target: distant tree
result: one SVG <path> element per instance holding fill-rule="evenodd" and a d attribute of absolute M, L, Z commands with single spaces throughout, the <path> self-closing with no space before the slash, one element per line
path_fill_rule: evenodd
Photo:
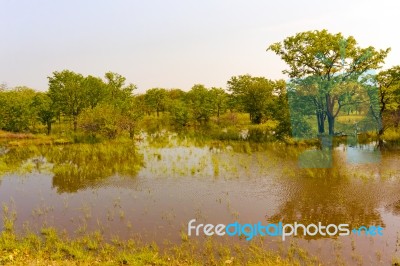
<path fill-rule="evenodd" d="M 253 77 L 249 75 L 233 76 L 228 82 L 228 89 L 236 99 L 236 103 L 240 106 L 242 110 L 249 113 L 251 122 L 257 124 L 261 124 L 266 117 L 267 108 L 271 105 L 273 97 L 272 98 L 275 85 L 274 82 L 263 77 Z"/>
<path fill-rule="evenodd" d="M 147 90 L 144 96 L 145 101 L 147 105 L 151 110 L 155 110 L 158 118 L 160 112 L 164 111 L 167 105 L 167 100 L 168 100 L 167 96 L 167 92 L 165 89 L 159 88 L 153 88 L 148 90 Z"/>
<path fill-rule="evenodd" d="M 172 101 L 172 102 L 170 111 L 173 122 L 180 127 L 183 127 L 188 125 L 191 118 L 191 114 L 190 113 L 189 108 L 186 104 L 186 103 L 178 99 L 176 99 Z"/>
<path fill-rule="evenodd" d="M 84 108 L 89 106 L 89 99 L 87 91 L 84 85 L 85 79 L 81 74 L 78 74 L 68 70 L 64 70 L 60 72 L 53 72 L 53 76 L 48 77 L 49 83 L 49 95 L 56 107 L 66 115 L 72 117 L 73 121 L 73 128 L 75 132 L 77 130 L 78 116 L 82 112 Z"/>
<path fill-rule="evenodd" d="M 166 91 L 166 103 L 165 110 L 169 112 L 171 114 L 174 108 L 174 105 L 178 102 L 185 102 L 186 100 L 186 92 L 180 89 L 174 88 L 175 89 L 170 89 Z"/>
<path fill-rule="evenodd" d="M 27 131 L 32 126 L 34 126 L 35 122 L 35 115 L 33 110 L 31 106 L 32 101 L 35 95 L 35 91 L 27 87 L 17 87 L 13 89 L 0 90 L 0 124 L 1 128 L 8 131 L 19 132 Z"/>
<path fill-rule="evenodd" d="M 187 103 L 190 109 L 191 113 L 191 117 L 199 123 L 208 122 L 212 114 L 213 108 L 213 101 L 212 96 L 209 90 L 205 86 L 200 84 L 195 84 L 191 89 L 186 95 Z"/>
<path fill-rule="evenodd" d="M 173 89 L 167 90 L 167 98 L 170 100 L 184 100 L 186 93 L 186 92 L 180 89 L 174 88 L 176 89 Z"/>
<path fill-rule="evenodd" d="M 138 101 L 138 105 L 139 103 L 142 109 L 143 114 L 145 114 L 150 115 L 152 110 L 151 109 L 146 103 L 145 98 L 145 94 L 139 94 L 135 96 L 136 100 L 137 103 Z"/>
<path fill-rule="evenodd" d="M 37 92 L 35 96 L 34 95 L 33 100 L 31 104 L 32 108 L 34 109 L 39 120 L 43 125 L 46 125 L 47 129 L 47 134 L 50 135 L 51 133 L 52 125 L 55 121 L 56 113 L 56 109 L 54 108 L 54 104 L 50 97 L 49 97 L 47 93 L 41 92 Z"/>
<path fill-rule="evenodd" d="M 96 135 L 100 135 L 112 139 L 125 130 L 129 133 L 130 137 L 134 138 L 135 129 L 139 120 L 143 114 L 143 110 L 135 97 L 131 97 L 126 99 L 123 105 L 117 106 L 111 103 L 102 102 L 93 108 L 86 108 L 79 117 L 79 125 L 85 133 L 95 136 Z"/>
<path fill-rule="evenodd" d="M 210 91 L 210 96 L 212 101 L 212 105 L 213 115 L 214 113 L 217 117 L 219 122 L 220 115 L 226 111 L 228 104 L 228 95 L 222 88 L 218 88 L 212 87 Z"/>
<path fill-rule="evenodd" d="M 231 112 L 243 110 L 243 108 L 240 103 L 238 97 L 230 92 L 230 93 L 227 94 L 227 109 Z"/>
<path fill-rule="evenodd" d="M 6 87 L 4 86 L 3 88 L 3 84 L 1 84 L 0 89 L 0 129 L 4 129 L 6 121 L 6 115 L 5 115 L 7 111 L 7 104 L 6 106 L 7 100 L 5 91 Z"/>
<path fill-rule="evenodd" d="M 126 85 L 125 82 L 126 82 L 126 78 L 121 75 L 117 73 L 111 72 L 107 72 L 105 75 L 106 81 L 106 85 L 109 91 L 109 94 L 110 102 L 114 103 L 115 105 L 119 105 L 126 100 L 132 96 L 133 92 L 136 88 L 135 84 L 130 84 Z"/>
<path fill-rule="evenodd" d="M 140 99 L 140 98 L 136 96 L 132 96 L 124 102 L 124 105 L 120 107 L 121 112 L 121 116 L 119 122 L 119 127 L 124 130 L 128 130 L 130 138 L 133 139 L 134 137 L 135 132 L 138 123 L 143 116 L 145 111 L 144 110 L 144 104 Z"/>
<path fill-rule="evenodd" d="M 182 127 L 186 126 L 189 124 L 191 117 L 190 108 L 189 110 L 187 99 L 187 92 L 180 89 L 174 88 L 175 89 L 170 89 L 166 91 L 166 109 L 169 113 L 172 121 L 175 126 Z"/>
<path fill-rule="evenodd" d="M 87 93 L 88 105 L 92 108 L 96 107 L 100 102 L 106 101 L 107 98 L 111 92 L 108 90 L 107 86 L 104 81 L 100 78 L 89 75 L 83 80 L 83 84 L 84 89 Z"/>
<path fill-rule="evenodd" d="M 114 105 L 106 103 L 102 103 L 93 108 L 87 108 L 80 114 L 79 119 L 79 124 L 80 128 L 82 128 L 84 132 L 93 136 L 99 134 L 110 139 L 115 138 L 119 132 L 118 123 L 121 115 Z"/>

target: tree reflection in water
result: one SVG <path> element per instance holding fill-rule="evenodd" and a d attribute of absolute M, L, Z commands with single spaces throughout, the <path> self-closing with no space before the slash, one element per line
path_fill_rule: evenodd
<path fill-rule="evenodd" d="M 53 187 L 56 188 L 58 193 L 66 192 L 71 193 L 91 187 L 95 187 L 104 180 L 115 175 L 135 177 L 143 165 L 143 156 L 138 153 L 133 142 L 125 143 L 109 143 L 87 144 L 77 144 L 61 146 L 46 146 L 15 148 L 0 158 L 1 169 L 0 174 L 8 172 L 14 172 L 49 171 L 54 174 L 52 182 Z"/>
<path fill-rule="evenodd" d="M 385 227 L 380 208 L 388 202 L 393 202 L 385 206 L 387 209 L 397 216 L 400 212 L 400 190 L 398 178 L 388 178 L 386 173 L 390 173 L 392 165 L 386 161 L 392 159 L 385 155 L 379 164 L 361 165 L 355 165 L 347 164 L 343 152 L 335 150 L 333 161 L 333 168 L 323 169 L 298 169 L 294 177 L 290 177 L 284 178 L 288 185 L 290 191 L 276 213 L 271 216 L 267 217 L 267 222 L 276 223 L 280 221 L 293 224 L 295 222 L 306 224 L 304 225 L 321 222 L 322 225 L 347 223 L 350 224 L 350 229 L 364 225 L 367 226 L 373 225 Z M 322 238 L 321 234 L 316 236 L 300 236 L 308 239 Z"/>

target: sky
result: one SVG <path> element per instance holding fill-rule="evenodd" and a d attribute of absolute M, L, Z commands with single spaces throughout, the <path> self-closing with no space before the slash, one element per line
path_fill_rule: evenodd
<path fill-rule="evenodd" d="M 346 36 L 353 35 L 361 47 L 372 46 L 379 49 L 393 48 L 386 60 L 385 69 L 400 63 L 400 39 L 398 33 L 400 1 L 373 1 L 351 0 L 325 1 L 209 0 L 130 0 L 0 0 L 0 83 L 6 83 L 8 87 L 25 86 L 44 91 L 48 88 L 47 78 L 52 72 L 67 69 L 83 74 L 104 77 L 104 72 L 113 71 L 127 77 L 127 82 L 136 84 L 140 93 L 153 87 L 189 89 L 195 84 L 203 84 L 208 87 L 226 87 L 226 83 L 232 76 L 246 74 L 274 79 L 285 78 L 281 71 L 288 67 L 278 56 L 265 49 L 271 44 L 302 31 L 326 29 L 332 33 L 342 32 Z"/>

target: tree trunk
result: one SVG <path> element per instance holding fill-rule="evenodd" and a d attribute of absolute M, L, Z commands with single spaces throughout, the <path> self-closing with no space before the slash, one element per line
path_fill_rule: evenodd
<path fill-rule="evenodd" d="M 335 97 L 332 98 L 328 93 L 326 96 L 326 113 L 328 121 L 329 135 L 332 136 L 334 135 L 334 128 L 335 118 L 338 113 L 340 109 L 340 104 L 339 107 L 335 115 L 334 112 L 334 107 Z"/>
<path fill-rule="evenodd" d="M 384 144 L 383 141 L 382 136 L 384 132 L 384 130 L 385 130 L 383 126 L 382 125 L 378 132 L 378 147 L 382 148 Z"/>
<path fill-rule="evenodd" d="M 133 141 L 134 137 L 134 126 L 130 126 L 129 131 L 129 135 L 131 140 L 132 139 Z"/>
<path fill-rule="evenodd" d="M 262 114 L 258 113 L 256 113 L 256 114 L 252 116 L 252 123 L 257 124 L 261 124 L 262 120 Z"/>
<path fill-rule="evenodd" d="M 73 119 L 73 129 L 75 133 L 77 130 L 77 116 L 74 116 Z"/>
<path fill-rule="evenodd" d="M 47 123 L 47 135 L 50 135 L 51 134 L 51 130 L 52 124 L 49 120 Z"/>
<path fill-rule="evenodd" d="M 329 135 L 332 136 L 334 135 L 334 128 L 335 118 L 332 116 L 328 116 L 328 121 L 329 131 Z"/>
<path fill-rule="evenodd" d="M 324 124 L 324 114 L 322 112 L 318 112 L 317 115 L 318 131 L 319 134 L 323 134 L 325 133 Z"/>

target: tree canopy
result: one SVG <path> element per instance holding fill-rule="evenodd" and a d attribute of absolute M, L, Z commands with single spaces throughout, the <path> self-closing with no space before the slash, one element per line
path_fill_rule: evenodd
<path fill-rule="evenodd" d="M 368 71 L 380 68 L 391 48 L 384 50 L 377 50 L 371 46 L 364 48 L 360 47 L 354 37 L 350 36 L 346 38 L 340 33 L 334 34 L 330 33 L 326 30 L 299 32 L 296 35 L 288 37 L 281 42 L 275 43 L 270 45 L 267 50 L 275 52 L 290 67 L 282 72 L 288 74 L 292 82 L 301 86 L 295 87 L 301 96 L 308 95 L 310 100 L 310 104 L 314 106 L 315 113 L 317 117 L 318 127 L 318 133 L 325 134 L 324 124 L 326 118 L 327 119 L 329 128 L 329 135 L 334 135 L 334 131 L 335 119 L 344 105 L 349 104 L 349 99 L 358 93 L 353 89 L 360 86 L 352 86 Z"/>

